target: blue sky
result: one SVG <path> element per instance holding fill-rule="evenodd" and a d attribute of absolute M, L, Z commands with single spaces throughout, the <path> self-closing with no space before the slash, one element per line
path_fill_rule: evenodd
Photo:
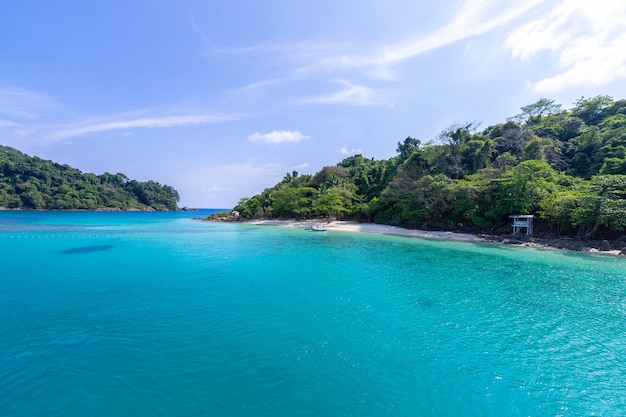
<path fill-rule="evenodd" d="M 394 156 L 398 142 L 409 136 L 428 142 L 450 125 L 468 122 L 480 123 L 482 129 L 518 114 L 521 107 L 546 97 L 569 109 L 580 96 L 609 95 L 617 99 L 626 98 L 626 3 L 622 0 L 527 0 L 523 1 L 453 0 L 438 2 L 406 0 L 387 2 L 365 0 L 265 1 L 168 0 L 49 1 L 23 0 L 0 4 L 0 144 L 93 173 L 120 172 L 136 180 L 153 180 L 176 187 L 181 195 L 181 206 L 227 208 L 279 181 L 288 172 L 311 174 L 354 153 L 381 160 Z"/>

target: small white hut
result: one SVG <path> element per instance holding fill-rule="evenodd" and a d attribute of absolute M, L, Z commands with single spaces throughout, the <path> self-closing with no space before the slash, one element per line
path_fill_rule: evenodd
<path fill-rule="evenodd" d="M 525 229 L 526 235 L 529 236 L 533 234 L 533 221 L 534 215 L 512 215 L 508 216 L 514 220 L 512 225 L 513 229 L 513 234 L 517 235 L 522 233 L 522 230 Z"/>

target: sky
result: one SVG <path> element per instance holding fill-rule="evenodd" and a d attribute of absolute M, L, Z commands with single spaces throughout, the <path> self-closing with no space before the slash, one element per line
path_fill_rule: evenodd
<path fill-rule="evenodd" d="M 547 97 L 569 110 L 579 98 L 608 95 L 616 99 L 626 99 L 626 3 L 622 0 L 445 0 L 441 1 L 399 0 L 384 2 L 377 0 L 151 0 L 65 1 L 23 0 L 2 2 L 0 9 L 0 145 L 11 146 L 27 154 L 72 166 L 89 173 L 119 172 L 139 181 L 152 180 L 175 187 L 181 193 L 180 207 L 231 208 L 243 197 L 250 197 L 279 182 L 288 173 L 312 174 L 353 154 L 384 160 L 396 155 L 397 144 L 409 136 L 428 142 L 452 125 L 472 122 L 481 130 L 518 114 L 521 107 Z"/>

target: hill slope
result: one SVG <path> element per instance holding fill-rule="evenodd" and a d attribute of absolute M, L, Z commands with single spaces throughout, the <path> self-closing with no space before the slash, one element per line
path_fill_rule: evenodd
<path fill-rule="evenodd" d="M 128 179 L 125 175 L 107 173 L 100 175 L 84 173 L 77 169 L 35 157 L 31 157 L 11 147 L 0 146 L 0 207 L 15 209 L 40 209 L 63 210 L 80 209 L 93 210 L 97 209 L 148 210 L 170 211 L 177 210 L 178 192 L 173 188 L 153 181 L 143 182 Z"/>
<path fill-rule="evenodd" d="M 586 238 L 600 236 L 616 237 L 626 228 L 626 100 L 615 100 L 605 95 L 589 99 L 581 98 L 572 109 L 566 111 L 547 98 L 521 108 L 522 112 L 506 121 L 480 131 L 472 124 L 452 126 L 442 132 L 435 140 L 425 143 L 410 137 L 398 143 L 397 156 L 386 160 L 367 159 L 360 155 L 349 157 L 334 166 L 324 167 L 314 175 L 287 174 L 281 182 L 257 195 L 242 199 L 235 209 L 245 217 L 279 217 L 296 218 L 319 217 L 340 217 L 415 228 L 494 232 L 510 231 L 509 214 L 535 214 L 540 222 L 535 231 L 550 235 L 568 235 Z"/>

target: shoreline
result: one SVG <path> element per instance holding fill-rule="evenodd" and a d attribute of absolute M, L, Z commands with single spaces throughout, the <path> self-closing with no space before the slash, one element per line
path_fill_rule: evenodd
<path fill-rule="evenodd" d="M 328 222 L 305 220 L 283 220 L 269 219 L 235 220 L 235 222 L 244 224 L 287 227 L 306 229 L 311 229 L 317 226 L 323 226 L 324 230 L 331 231 L 366 233 L 397 236 L 481 243 L 504 244 L 554 250 L 561 250 L 617 256 L 626 256 L 626 248 L 618 249 L 607 247 L 607 241 L 584 242 L 566 238 L 552 239 L 533 237 L 506 235 L 502 236 L 442 231 L 429 231 L 414 229 L 407 229 L 402 227 L 369 223 L 360 223 L 349 221 L 336 221 Z"/>

